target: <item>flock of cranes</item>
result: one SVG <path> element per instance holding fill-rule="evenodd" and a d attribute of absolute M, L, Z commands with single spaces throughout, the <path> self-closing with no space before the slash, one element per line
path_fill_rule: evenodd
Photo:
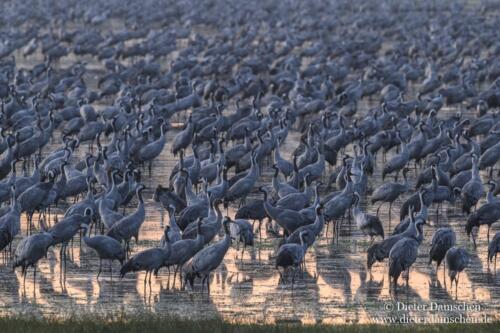
<path fill-rule="evenodd" d="M 357 1 L 268 2 L 242 3 L 180 1 L 158 11 L 151 1 L 119 3 L 119 1 L 73 2 L 72 11 L 46 5 L 41 16 L 36 11 L 46 0 L 30 8 L 11 5 L 3 15 L 13 30 L 2 32 L 3 44 L 0 53 L 0 152 L 0 247 L 8 264 L 21 268 L 23 277 L 31 267 L 36 279 L 37 265 L 51 247 L 57 247 L 65 275 L 68 244 L 79 238 L 95 252 L 101 276 L 103 261 L 121 262 L 120 275 L 145 270 L 144 284 L 163 269 L 180 276 L 181 285 L 194 285 L 196 278 L 210 291 L 210 275 L 221 263 L 234 241 L 244 250 L 262 238 L 263 229 L 282 239 L 275 251 L 275 266 L 284 282 L 292 270 L 292 285 L 317 239 L 333 235 L 338 242 L 347 223 L 352 223 L 372 241 L 364 250 L 368 270 L 378 262 L 388 262 L 387 272 L 396 286 L 402 273 L 408 280 L 431 219 L 429 212 L 434 206 L 437 226 L 443 203 L 458 204 L 467 221 L 459 231 L 443 225 L 435 230 L 427 260 L 446 267 L 450 280 L 458 285 L 459 275 L 468 265 L 470 254 L 457 240 L 456 232 L 466 232 L 476 246 L 477 228 L 488 226 L 488 261 L 495 261 L 500 248 L 500 232 L 490 239 L 490 227 L 500 219 L 499 178 L 500 142 L 500 45 L 496 37 L 499 17 L 477 21 L 477 13 L 458 3 L 422 2 L 423 11 L 416 11 L 412 1 L 382 5 L 365 4 L 357 11 Z M 153 197 L 168 213 L 168 222 L 155 246 L 139 252 L 135 250 L 146 215 L 143 180 L 160 167 L 158 156 L 169 149 L 178 160 L 163 184 L 155 184 Z M 300 142 L 289 159 L 280 149 L 292 131 L 300 131 Z M 22 68 L 14 55 L 21 52 L 24 57 L 43 54 L 44 61 Z M 114 33 L 104 28 L 107 19 L 124 18 L 124 30 Z M 80 56 L 102 64 L 93 86 L 90 66 Z M 394 206 L 400 206 L 400 223 L 391 229 L 390 222 Z M 171 141 L 166 135 L 179 120 L 184 123 Z M 378 212 L 383 204 L 389 204 L 389 221 L 384 221 Z M 209 36 L 193 28 L 203 26 L 217 27 Z M 373 189 L 373 178 L 382 176 L 383 184 Z M 71 28 L 70 22 L 100 29 Z M 21 216 L 27 216 L 27 230 L 21 230 Z M 234 217 L 227 216 L 229 205 L 237 210 Z M 23 19 L 31 24 L 22 28 L 15 23 Z M 499 9 L 489 2 L 484 11 Z M 377 206 L 373 215 L 364 204 Z M 125 208 L 136 204 L 136 208 L 128 214 Z M 273 175 L 269 182 L 263 176 L 270 171 Z M 63 218 L 53 212 L 64 208 Z M 375 105 L 366 111 L 363 103 Z"/>

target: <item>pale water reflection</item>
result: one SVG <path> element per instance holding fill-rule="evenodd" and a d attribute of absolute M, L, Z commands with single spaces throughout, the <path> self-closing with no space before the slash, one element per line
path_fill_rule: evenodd
<path fill-rule="evenodd" d="M 76 238 L 69 248 L 66 278 L 62 279 L 61 263 L 59 259 L 59 247 L 49 250 L 47 258 L 40 261 L 38 266 L 37 283 L 33 284 L 32 269 L 24 284 L 20 272 L 13 272 L 10 260 L 1 258 L 0 266 L 0 316 L 27 313 L 42 316 L 66 316 L 90 312 L 105 313 L 150 311 L 157 314 L 174 315 L 193 319 L 219 317 L 230 321 L 251 322 L 276 322 L 287 321 L 309 323 L 367 323 L 387 313 L 384 305 L 388 302 L 397 301 L 408 303 L 479 304 L 482 312 L 467 313 L 472 316 L 486 315 L 500 321 L 500 266 L 496 273 L 488 269 L 487 256 L 486 229 L 481 229 L 478 238 L 478 246 L 476 251 L 464 233 L 465 219 L 456 205 L 444 204 L 437 223 L 435 209 L 431 210 L 429 223 L 424 229 L 426 238 L 419 250 L 419 257 L 411 270 L 408 288 L 404 286 L 402 278 L 396 294 L 390 290 L 386 262 L 375 264 L 370 275 L 366 268 L 366 251 L 370 242 L 350 223 L 345 223 L 338 243 L 333 242 L 331 227 L 328 235 L 324 234 L 307 252 L 305 271 L 297 277 L 295 285 L 280 283 L 278 274 L 274 266 L 274 255 L 280 241 L 263 231 L 263 239 L 257 239 L 255 246 L 243 254 L 235 248 L 230 249 L 222 264 L 211 277 L 210 296 L 200 293 L 198 284 L 195 290 L 180 290 L 180 280 L 174 281 L 164 268 L 151 285 L 143 285 L 144 273 L 130 274 L 120 281 L 118 276 L 119 264 L 114 262 L 112 277 L 106 262 L 101 277 L 97 280 L 98 263 L 96 255 Z M 461 275 L 457 292 L 444 277 L 442 267 L 436 275 L 435 266 L 427 264 L 430 239 L 438 226 L 451 226 L 456 232 L 458 245 L 465 246 L 472 255 L 471 264 Z M 160 225 L 160 206 L 152 200 L 152 193 L 157 184 L 167 185 L 169 172 L 175 163 L 168 142 L 163 154 L 154 162 L 152 177 L 144 173 L 144 180 L 146 187 L 146 220 L 141 230 L 139 244 L 133 246 L 133 252 L 157 245 L 163 232 Z M 387 205 L 380 210 L 386 236 L 398 222 L 400 200 L 394 204 L 390 222 Z M 299 133 L 293 130 L 281 150 L 287 158 L 299 143 Z M 370 180 L 370 188 L 374 188 L 382 182 L 380 174 L 382 162 L 379 157 L 375 174 Z M 271 175 L 270 167 L 266 167 L 260 184 L 269 182 Z M 53 211 L 61 216 L 68 205 L 63 203 Z M 455 113 L 456 109 L 442 109 L 439 115 Z M 409 183 L 415 183 L 415 172 L 411 169 Z M 177 130 L 167 133 L 170 143 Z M 26 229 L 26 220 L 23 215 L 22 225 L 23 235 Z M 45 152 L 60 141 L 56 136 L 52 144 Z M 369 205 L 367 210 L 374 213 L 377 207 Z M 135 200 L 128 208 L 128 213 L 135 208 Z M 85 146 L 76 153 L 83 157 Z M 491 234 L 500 229 L 494 224 Z M 230 208 L 229 215 L 234 216 L 235 210 Z M 96 79 L 89 74 L 89 82 Z"/>

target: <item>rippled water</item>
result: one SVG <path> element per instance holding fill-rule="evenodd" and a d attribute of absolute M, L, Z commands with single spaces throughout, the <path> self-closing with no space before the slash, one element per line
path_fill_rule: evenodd
<path fill-rule="evenodd" d="M 50 248 L 47 259 L 40 260 L 35 286 L 31 269 L 24 285 L 19 272 L 13 272 L 10 261 L 0 258 L 0 316 L 27 313 L 43 316 L 63 316 L 92 312 L 105 313 L 150 311 L 158 314 L 175 315 L 194 319 L 218 316 L 231 321 L 255 322 L 360 323 L 372 322 L 381 316 L 409 314 L 428 317 L 435 313 L 445 316 L 461 313 L 476 317 L 486 314 L 490 318 L 499 320 L 500 276 L 488 269 L 487 260 L 486 228 L 479 231 L 477 251 L 473 249 L 464 232 L 465 218 L 456 205 L 444 204 L 437 224 L 434 206 L 431 211 L 429 223 L 425 228 L 425 239 L 419 250 L 419 256 L 410 273 L 409 287 L 404 287 L 401 281 L 396 294 L 390 292 L 386 262 L 375 264 L 371 277 L 366 268 L 366 250 L 370 242 L 350 223 L 344 224 L 338 244 L 332 241 L 332 230 L 322 236 L 307 252 L 305 273 L 296 280 L 295 285 L 279 283 L 279 277 L 274 267 L 274 256 L 279 240 L 263 232 L 263 239 L 257 239 L 255 247 L 241 255 L 237 249 L 231 248 L 211 279 L 211 295 L 189 290 L 179 290 L 179 283 L 163 269 L 151 286 L 143 286 L 144 273 L 130 274 L 122 280 L 117 279 L 118 263 L 113 266 L 115 274 L 112 280 L 109 272 L 104 272 L 97 281 L 98 262 L 93 251 L 80 244 L 78 236 L 71 245 L 66 280 L 62 282 L 58 248 Z M 458 246 L 465 246 L 472 255 L 471 264 L 461 275 L 457 294 L 444 278 L 442 267 L 436 276 L 435 267 L 427 264 L 430 241 L 437 226 L 452 226 L 456 233 Z M 143 177 L 146 185 L 146 220 L 141 230 L 139 244 L 133 246 L 133 253 L 157 245 L 163 232 L 160 225 L 160 206 L 152 201 L 152 192 L 157 184 L 167 185 L 169 172 L 175 162 L 167 142 L 167 147 L 153 165 L 153 177 Z M 430 306 L 434 302 L 442 304 L 464 304 L 481 307 L 481 311 L 458 310 L 444 313 L 439 311 L 397 311 L 397 301 L 409 305 L 416 303 Z M 394 203 L 391 222 L 386 204 L 381 210 L 381 218 L 387 235 L 398 222 L 401 200 Z M 289 156 L 298 143 L 299 133 L 292 130 L 282 149 L 283 155 Z M 375 174 L 370 180 L 370 189 L 380 185 L 383 162 L 379 155 Z M 271 175 L 270 167 L 266 166 L 261 182 L 269 182 Z M 375 214 L 376 206 L 368 205 L 365 197 L 362 205 L 370 212 Z M 62 215 L 68 204 L 63 204 L 53 210 Z M 44 153 L 59 143 L 56 133 L 54 141 Z M 441 110 L 440 115 L 457 111 L 457 109 Z M 168 133 L 169 143 L 177 131 L 172 130 Z M 412 169 L 409 179 L 414 185 L 415 173 Z M 137 203 L 133 202 L 127 212 L 133 211 Z M 494 234 L 499 228 L 495 224 L 490 232 Z M 81 146 L 78 154 L 82 155 L 86 147 Z M 21 65 L 33 59 L 21 59 Z M 89 72 L 88 81 L 95 80 Z M 23 234 L 26 227 L 23 215 Z M 234 215 L 234 210 L 230 210 L 229 215 Z"/>

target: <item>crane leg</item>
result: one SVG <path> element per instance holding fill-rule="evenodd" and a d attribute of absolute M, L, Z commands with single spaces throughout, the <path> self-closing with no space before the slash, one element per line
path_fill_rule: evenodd
<path fill-rule="evenodd" d="M 208 295 L 210 295 L 210 272 L 207 276 L 207 287 Z"/>
<path fill-rule="evenodd" d="M 175 285 L 175 284 L 177 272 L 179 268 L 179 266 L 177 266 L 174 271 L 173 284 L 173 288 Z M 181 280 L 181 284 L 182 286 L 182 282 Z"/>
<path fill-rule="evenodd" d="M 101 273 L 102 265 L 102 260 L 103 259 L 99 258 L 99 268 L 97 276 L 97 280 L 98 280 Z"/>
<path fill-rule="evenodd" d="M 379 212 L 381 208 L 384 203 L 385 202 L 382 202 L 377 209 L 377 214 L 376 212 L 377 218 L 379 216 Z"/>
<path fill-rule="evenodd" d="M 392 206 L 392 202 L 390 202 L 389 205 L 389 227 L 390 229 L 391 220 Z"/>
<path fill-rule="evenodd" d="M 22 269 L 23 281 L 23 285 L 25 291 L 25 285 L 26 275 L 26 271 L 27 269 L 24 265 Z"/>

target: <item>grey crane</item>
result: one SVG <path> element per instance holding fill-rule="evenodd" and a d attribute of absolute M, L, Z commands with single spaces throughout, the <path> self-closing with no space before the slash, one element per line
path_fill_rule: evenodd
<path fill-rule="evenodd" d="M 70 216 L 74 214 L 78 214 L 83 215 L 86 209 L 86 208 L 90 208 L 93 212 L 98 213 L 98 208 L 95 202 L 95 198 L 93 192 L 92 185 L 92 181 L 91 177 L 87 177 L 86 182 L 87 180 L 87 194 L 84 200 L 82 200 L 70 206 L 65 212 L 64 217 Z M 97 216 L 92 216 L 95 217 Z"/>
<path fill-rule="evenodd" d="M 118 260 L 122 266 L 126 256 L 125 251 L 120 242 L 113 238 L 106 235 L 98 235 L 93 237 L 89 237 L 88 233 L 90 229 L 87 224 L 80 225 L 84 228 L 85 232 L 83 238 L 84 243 L 90 248 L 94 250 L 97 254 L 99 258 L 99 268 L 97 276 L 98 280 L 102 270 L 102 260 L 110 260 L 110 273 L 112 279 L 112 264 L 114 260 Z"/>
<path fill-rule="evenodd" d="M 500 231 L 495 234 L 493 238 L 488 245 L 488 264 L 494 260 L 494 269 L 496 275 L 496 267 L 497 255 L 500 251 Z"/>
<path fill-rule="evenodd" d="M 409 160 L 409 153 L 407 148 L 406 143 L 401 137 L 401 135 L 399 131 L 396 132 L 397 137 L 400 141 L 402 146 L 401 152 L 390 159 L 383 168 L 382 177 L 384 180 L 386 175 L 396 171 L 396 175 L 395 178 L 397 179 L 400 170 L 401 170 L 405 167 Z"/>
<path fill-rule="evenodd" d="M 139 231 L 145 219 L 145 211 L 143 198 L 141 192 L 146 188 L 142 184 L 137 187 L 136 194 L 139 198 L 139 202 L 137 208 L 134 213 L 126 216 L 122 219 L 116 222 L 107 233 L 107 235 L 116 239 L 119 241 L 125 241 L 126 245 L 127 253 L 129 249 L 129 244 L 132 237 L 138 242 L 139 238 Z"/>
<path fill-rule="evenodd" d="M 254 238 L 253 227 L 251 223 L 244 219 L 236 219 L 231 221 L 234 222 L 230 224 L 231 238 L 237 242 L 237 249 L 239 250 L 240 243 L 244 243 L 243 244 L 241 255 L 242 257 L 247 246 L 254 246 Z"/>
<path fill-rule="evenodd" d="M 459 276 L 462 271 L 467 267 L 470 259 L 470 255 L 465 249 L 457 247 L 452 247 L 447 251 L 445 259 L 448 267 L 448 276 L 450 277 L 451 285 L 455 280 L 456 288 L 456 293 L 458 289 Z"/>
<path fill-rule="evenodd" d="M 292 243 L 288 243 L 281 245 L 277 253 L 276 258 L 276 263 L 275 265 L 280 275 L 280 281 L 284 281 L 283 275 L 285 275 L 289 267 L 292 267 L 294 270 L 292 278 L 292 286 L 294 282 L 296 270 L 303 264 L 304 259 L 307 248 L 307 244 L 304 240 L 305 234 L 309 231 L 303 231 L 299 234 L 300 244 Z M 279 271 L 279 267 L 283 268 L 284 271 L 283 274 Z"/>
<path fill-rule="evenodd" d="M 447 252 L 451 247 L 455 246 L 456 241 L 456 237 L 455 233 L 452 228 L 447 227 L 439 228 L 434 234 L 432 238 L 431 245 L 429 252 L 429 259 L 428 264 L 431 264 L 434 260 L 436 263 L 436 274 L 439 268 L 439 267 L 445 256 Z M 446 269 L 446 265 L 445 264 L 443 272 L 444 273 Z"/>
<path fill-rule="evenodd" d="M 280 153 L 280 147 L 278 144 L 274 149 L 274 162 L 279 170 L 280 171 L 282 172 L 285 177 L 288 177 L 293 173 L 294 169 L 293 163 L 283 158 Z M 281 139 L 278 135 L 278 141 L 281 141 Z"/>
<path fill-rule="evenodd" d="M 99 200 L 99 205 L 98 203 L 99 211 L 99 215 L 101 220 L 109 231 L 112 227 L 115 223 L 123 218 L 123 215 L 109 208 L 107 202 L 104 200 Z"/>
<path fill-rule="evenodd" d="M 189 281 L 192 288 L 193 286 L 195 277 L 198 277 L 202 279 L 202 293 L 203 291 L 203 287 L 206 281 L 208 293 L 210 294 L 210 275 L 221 263 L 231 244 L 230 226 L 228 224 L 232 222 L 227 216 L 223 223 L 224 225 L 225 235 L 223 239 L 218 242 L 207 247 L 198 252 L 186 265 L 185 270 L 185 282 Z"/>
<path fill-rule="evenodd" d="M 66 249 L 69 242 L 82 228 L 82 224 L 90 225 L 93 212 L 90 208 L 86 208 L 84 215 L 75 214 L 70 216 L 66 217 L 51 227 L 48 231 L 52 236 L 52 245 L 54 246 L 61 243 L 60 256 L 61 267 L 64 267 L 64 273 L 66 270 Z"/>
<path fill-rule="evenodd" d="M 202 221 L 201 232 L 206 245 L 215 237 L 221 228 L 222 224 L 222 214 L 220 208 L 221 203 L 222 205 L 222 200 L 212 200 L 211 207 L 210 211 L 207 217 L 203 218 Z M 197 224 L 193 222 L 184 229 L 182 236 L 183 239 L 191 238 L 192 239 L 196 237 Z"/>
<path fill-rule="evenodd" d="M 487 203 L 500 203 L 500 198 L 495 197 L 495 194 L 498 187 L 498 184 L 494 181 L 490 180 L 484 185 L 489 185 L 489 190 L 486 197 Z"/>
<path fill-rule="evenodd" d="M 480 147 L 478 143 L 477 143 L 468 136 L 465 136 L 471 147 L 470 151 L 466 154 L 464 154 L 456 159 L 453 163 L 453 165 L 450 171 L 452 174 L 456 174 L 462 171 L 473 168 L 472 167 L 473 163 L 472 159 L 472 155 L 474 154 L 478 157 L 481 152 Z"/>
<path fill-rule="evenodd" d="M 324 205 L 317 203 L 315 207 L 315 214 L 316 216 L 314 222 L 310 224 L 302 226 L 298 228 L 290 235 L 285 239 L 285 243 L 293 243 L 300 244 L 301 242 L 300 235 L 303 231 L 307 231 L 303 236 L 305 244 L 309 247 L 313 244 L 315 240 L 321 233 L 325 222 L 322 210 Z"/>
<path fill-rule="evenodd" d="M 299 191 L 297 188 L 287 183 L 280 180 L 279 173 L 279 169 L 277 165 L 274 163 L 272 167 L 275 171 L 272 180 L 272 185 L 274 190 L 278 195 L 281 198 L 293 193 L 298 193 Z"/>
<path fill-rule="evenodd" d="M 49 171 L 48 177 L 48 181 L 38 183 L 30 187 L 20 194 L 17 199 L 21 208 L 21 211 L 27 212 L 28 216 L 28 231 L 30 231 L 32 226 L 32 217 L 36 209 L 38 209 L 49 193 L 53 186 L 55 177 L 53 173 Z"/>
<path fill-rule="evenodd" d="M 257 200 L 253 200 L 238 209 L 235 216 L 236 219 L 249 219 L 255 221 L 259 222 L 259 226 L 258 228 L 260 238 L 262 236 L 261 231 L 262 231 L 261 226 L 263 220 L 268 217 L 266 212 L 264 208 L 264 200 L 260 199 Z"/>
<path fill-rule="evenodd" d="M 443 164 L 447 162 L 440 163 L 441 159 L 441 155 L 438 153 L 433 155 L 437 156 L 437 161 L 433 163 L 419 174 L 415 185 L 415 189 L 419 188 L 423 185 L 432 182 L 432 165 L 436 166 L 437 177 L 438 179 L 438 184 L 444 186 L 450 186 L 450 179 L 447 171 Z M 449 161 L 449 153 L 450 147 L 446 148 L 447 156 L 447 161 Z"/>
<path fill-rule="evenodd" d="M 13 268 L 21 267 L 23 276 L 25 281 L 27 270 L 30 266 L 34 268 L 34 282 L 36 282 L 36 268 L 38 261 L 42 258 L 46 256 L 48 248 L 52 245 L 53 239 L 51 234 L 43 230 L 42 232 L 28 236 L 20 241 L 18 244 L 14 255 Z"/>
<path fill-rule="evenodd" d="M 335 221 L 334 227 L 335 237 L 338 239 L 341 223 L 338 222 L 339 219 L 343 218 L 345 214 L 351 206 L 354 201 L 353 189 L 353 185 L 351 180 L 351 176 L 350 172 L 345 173 L 346 185 L 342 191 L 336 195 L 326 202 L 324 204 L 325 210 L 324 208 L 325 219 L 327 222 L 331 221 Z"/>
<path fill-rule="evenodd" d="M 153 248 L 144 250 L 138 253 L 126 261 L 122 266 L 120 270 L 120 277 L 122 278 L 129 272 L 145 271 L 144 284 L 145 286 L 147 281 L 151 284 L 151 273 L 157 276 L 160 269 L 165 266 L 165 262 L 168 258 L 172 252 L 170 242 L 166 238 L 166 247 L 161 247 Z M 168 238 L 168 232 L 167 235 Z"/>
<path fill-rule="evenodd" d="M 202 222 L 200 218 L 196 223 L 197 229 L 197 234 L 195 239 L 182 239 L 172 244 L 171 251 L 172 252 L 165 262 L 165 266 L 169 268 L 171 266 L 176 266 L 174 273 L 174 284 L 175 282 L 175 278 L 178 270 L 181 276 L 181 285 L 182 283 L 182 277 L 183 265 L 187 262 L 197 253 L 202 249 L 205 244 L 205 241 L 201 230 Z"/>
<path fill-rule="evenodd" d="M 424 201 L 424 194 L 430 189 L 424 189 L 419 190 L 418 194 L 420 205 L 420 209 L 418 213 L 415 217 L 415 219 L 420 218 L 427 220 L 428 212 L 428 205 L 427 207 Z M 394 229 L 392 234 L 395 235 L 395 234 L 399 234 L 405 231 L 410 223 L 410 217 L 406 216 Z"/>
<path fill-rule="evenodd" d="M 498 203 L 487 203 L 481 206 L 478 210 L 474 212 L 468 217 L 467 222 L 465 229 L 468 237 L 472 236 L 474 247 L 476 247 L 476 241 L 473 231 L 474 226 L 479 228 L 482 225 L 487 225 L 488 227 L 487 238 L 489 242 L 489 238 L 491 225 L 500 219 L 500 202 Z"/>
<path fill-rule="evenodd" d="M 306 219 L 312 223 L 315 221 L 316 217 L 316 208 L 321 202 L 321 200 L 319 192 L 319 187 L 324 183 L 318 182 L 314 188 L 315 193 L 315 197 L 313 203 L 309 206 L 304 208 L 299 211 Z"/>
<path fill-rule="evenodd" d="M 391 213 L 392 205 L 395 200 L 401 195 L 409 191 L 410 187 L 407 178 L 408 168 L 404 168 L 403 173 L 404 183 L 390 182 L 384 183 L 374 190 L 371 197 L 371 203 L 373 204 L 380 201 L 381 203 L 377 209 L 377 216 L 379 215 L 379 211 L 381 207 L 384 203 L 389 203 L 389 214 Z M 390 220 L 390 214 L 389 217 Z"/>
<path fill-rule="evenodd" d="M 416 260 L 418 255 L 418 249 L 423 240 L 423 234 L 422 229 L 417 227 L 418 233 L 417 235 L 413 235 L 409 237 L 405 237 L 397 241 L 391 249 L 389 253 L 389 276 L 393 278 L 394 284 L 396 287 L 399 276 L 402 272 L 406 270 L 407 271 L 406 280 L 407 286 L 409 282 L 410 269 Z"/>
<path fill-rule="evenodd" d="M 161 130 L 161 134 L 158 140 L 149 143 L 143 147 L 140 148 L 134 156 L 134 160 L 138 163 L 150 162 L 148 167 L 149 171 L 149 174 L 151 174 L 152 162 L 155 158 L 159 156 L 165 147 L 167 141 L 167 137 L 165 135 L 167 124 L 163 124 L 162 121 L 160 126 Z"/>
<path fill-rule="evenodd" d="M 420 199 L 420 190 L 409 197 L 403 204 L 400 210 L 400 220 L 402 220 L 407 216 L 409 211 L 409 207 L 412 206 L 417 210 L 421 210 L 421 201 L 425 206 L 430 207 L 434 200 L 435 194 L 438 187 L 438 182 L 436 177 L 436 173 L 437 172 L 433 171 L 433 180 L 430 185 L 429 185 L 420 189 L 425 191 L 423 193 L 422 201 Z"/>
<path fill-rule="evenodd" d="M 244 143 L 235 145 L 228 149 L 225 154 L 227 167 L 229 168 L 233 166 L 238 165 L 239 161 L 247 155 L 252 149 L 251 139 L 251 135 L 246 127 L 244 132 L 246 132 L 245 136 Z M 285 161 L 287 160 L 282 160 Z M 292 168 L 293 170 L 293 165 Z"/>
<path fill-rule="evenodd" d="M 325 169 L 325 155 L 322 153 L 323 149 L 323 144 L 321 141 L 320 144 L 316 149 L 317 161 L 304 167 L 300 169 L 298 175 L 299 179 L 305 179 L 310 176 L 311 181 L 320 179 Z"/>
<path fill-rule="evenodd" d="M 353 217 L 355 221 L 357 226 L 365 235 L 369 236 L 372 243 L 375 236 L 380 236 L 384 240 L 384 231 L 382 223 L 378 217 L 364 212 L 362 210 L 359 206 L 360 199 L 360 195 L 356 192 L 354 192 L 355 198 L 353 210 Z"/>
<path fill-rule="evenodd" d="M 294 210 L 287 209 L 276 207 L 271 204 L 268 199 L 268 189 L 265 187 L 260 187 L 259 190 L 264 193 L 264 208 L 267 214 L 271 219 L 276 221 L 284 230 L 285 236 L 289 235 L 295 231 L 299 227 L 306 224 L 308 220 L 298 212 Z"/>
<path fill-rule="evenodd" d="M 216 185 L 208 188 L 207 192 L 209 193 L 213 200 L 222 199 L 223 199 L 229 187 L 229 185 L 227 179 L 227 175 L 228 169 L 226 165 L 225 164 L 222 168 L 222 177 L 220 177 L 220 171 L 218 174 L 220 179 Z M 218 169 L 220 168 L 218 164 Z"/>
<path fill-rule="evenodd" d="M 164 228 L 164 232 L 160 241 L 160 247 L 164 247 L 166 245 L 166 241 L 167 237 L 165 233 L 168 233 L 168 238 L 171 244 L 175 244 L 176 242 L 181 240 L 182 238 L 181 230 L 180 229 L 176 222 L 175 211 L 175 206 L 171 205 L 169 205 L 167 211 L 168 209 L 169 219 L 169 228 Z"/>
<path fill-rule="evenodd" d="M 192 115 L 190 115 L 187 124 L 185 128 L 175 136 L 172 145 L 172 153 L 173 153 L 175 157 L 179 151 L 187 148 L 191 142 L 193 138 L 194 132 L 194 124 L 192 120 Z"/>
<path fill-rule="evenodd" d="M 0 179 L 4 178 L 10 173 L 12 169 L 12 164 L 11 166 L 12 161 L 14 158 L 14 151 L 13 147 L 15 142 L 12 136 L 7 136 L 6 141 L 8 145 L 7 151 L 2 154 L 2 158 L 0 161 Z"/>
<path fill-rule="evenodd" d="M 489 148 L 480 156 L 479 161 L 479 168 L 481 169 L 485 169 L 489 167 L 493 168 L 493 167 L 500 159 L 500 141 L 493 146 Z"/>
<path fill-rule="evenodd" d="M 227 207 L 227 203 L 240 199 L 240 206 L 245 202 L 246 198 L 253 188 L 257 180 L 259 174 L 258 169 L 259 168 L 254 151 L 252 151 L 251 160 L 251 167 L 247 175 L 240 179 L 227 190 L 225 197 L 226 208 Z"/>
<path fill-rule="evenodd" d="M 471 179 L 472 175 L 472 171 L 470 170 L 465 170 L 458 173 L 451 178 L 450 183 L 450 187 L 453 188 L 457 188 L 462 189 L 465 184 Z"/>
<path fill-rule="evenodd" d="M 477 156 L 474 154 L 472 157 L 473 162 L 472 171 L 472 178 L 464 186 L 461 191 L 462 209 L 465 213 L 470 214 L 471 208 L 476 205 L 479 200 L 484 194 L 483 183 L 480 176 L 478 166 Z"/>
<path fill-rule="evenodd" d="M 305 177 L 306 179 L 306 185 L 302 192 L 291 193 L 279 199 L 276 204 L 276 207 L 298 211 L 304 208 L 309 205 L 312 195 L 316 190 L 317 185 L 311 186 L 310 182 L 312 179 L 309 174 Z"/>
<path fill-rule="evenodd" d="M 382 242 L 372 244 L 367 251 L 367 267 L 370 271 L 373 265 L 376 261 L 381 262 L 389 256 L 390 251 L 395 244 L 400 240 L 404 238 L 412 237 L 416 237 L 419 229 L 422 225 L 426 223 L 424 219 L 419 219 L 415 220 L 413 214 L 413 207 L 411 207 L 410 211 L 410 224 L 404 232 L 400 234 L 393 235 L 384 239 Z"/>
<path fill-rule="evenodd" d="M 171 205 L 175 206 L 176 211 L 181 211 L 186 208 L 186 204 L 185 200 L 176 195 L 171 189 L 165 188 L 161 185 L 158 185 L 155 191 L 154 196 L 154 201 L 162 203 L 162 207 L 166 208 Z"/>
<path fill-rule="evenodd" d="M 19 204 L 15 197 L 15 186 L 14 183 L 11 187 L 11 204 L 9 209 L 4 215 L 0 217 L 0 251 L 4 250 L 8 245 L 10 248 L 15 237 L 19 232 L 21 227 L 20 222 L 21 209 Z"/>

